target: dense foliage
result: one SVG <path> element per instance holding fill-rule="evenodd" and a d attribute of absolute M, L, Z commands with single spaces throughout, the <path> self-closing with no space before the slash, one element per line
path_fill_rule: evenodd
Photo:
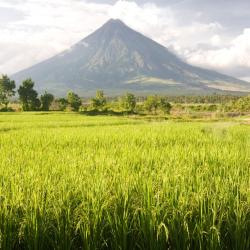
<path fill-rule="evenodd" d="M 21 86 L 19 87 L 18 92 L 19 96 L 23 111 L 31 111 L 38 110 L 41 104 L 40 100 L 38 98 L 38 94 L 34 89 L 34 83 L 31 78 L 24 80 Z"/>
<path fill-rule="evenodd" d="M 6 111 L 10 100 L 9 101 L 10 97 L 14 96 L 15 92 L 15 90 L 14 90 L 16 86 L 14 81 L 10 79 L 7 75 L 2 75 L 0 78 L 0 106 L 2 103 L 5 107 L 5 109 Z"/>
<path fill-rule="evenodd" d="M 211 95 L 205 95 L 201 96 L 197 95 L 190 95 L 182 96 L 184 95 L 168 96 L 164 97 L 166 98 L 168 102 L 176 103 L 180 103 L 185 104 L 183 103 L 193 104 L 191 103 L 200 104 L 220 104 L 227 103 L 231 101 L 235 101 L 241 98 L 241 96 L 227 95 L 222 95 L 215 94 Z M 143 97 L 141 97 L 139 98 L 143 101 L 147 98 Z"/>
<path fill-rule="evenodd" d="M 224 111 L 235 111 L 246 112 L 250 112 L 250 95 L 248 96 L 246 96 L 239 99 L 235 101 L 230 101 L 232 102 L 226 103 L 223 107 Z"/>
<path fill-rule="evenodd" d="M 250 210 L 249 187 L 250 127 L 233 123 L 196 123 L 150 122 L 111 117 L 86 117 L 75 113 L 55 114 L 22 113 L 24 114 L 0 114 L 0 249 L 167 249 L 233 249 L 242 250 L 249 249 Z"/>
<path fill-rule="evenodd" d="M 136 99 L 135 95 L 134 95 L 130 93 L 126 93 L 125 95 L 120 98 L 120 104 L 123 110 L 128 111 L 126 112 L 131 112 L 133 113 L 136 107 Z"/>
<path fill-rule="evenodd" d="M 79 96 L 75 93 L 71 91 L 69 93 L 68 91 L 67 98 L 67 103 L 69 104 L 73 111 L 78 111 L 81 105 L 81 100 Z"/>
<path fill-rule="evenodd" d="M 96 93 L 96 97 L 91 99 L 91 106 L 96 110 L 101 111 L 105 108 L 107 101 L 105 97 L 104 96 L 104 92 L 100 90 L 99 89 Z"/>
<path fill-rule="evenodd" d="M 49 111 L 51 105 L 54 99 L 54 96 L 52 94 L 48 93 L 45 91 L 46 92 L 42 95 L 41 95 L 40 99 L 41 101 L 41 110 L 44 111 Z"/>
<path fill-rule="evenodd" d="M 146 110 L 150 112 L 154 112 L 155 115 L 157 111 L 157 110 L 161 110 L 163 112 L 167 114 L 169 114 L 171 109 L 172 108 L 170 103 L 169 103 L 165 97 L 160 97 L 156 95 L 154 96 L 148 96 L 146 100 L 144 102 L 144 106 Z"/>

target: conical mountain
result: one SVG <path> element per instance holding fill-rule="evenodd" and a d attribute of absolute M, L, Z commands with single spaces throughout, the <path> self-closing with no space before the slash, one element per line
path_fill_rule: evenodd
<path fill-rule="evenodd" d="M 36 83 L 37 88 L 41 91 L 45 89 L 52 92 L 57 95 L 65 94 L 69 90 L 73 90 L 77 92 L 81 95 L 90 95 L 94 93 L 96 89 L 102 89 L 108 94 L 120 94 L 125 91 L 130 91 L 140 94 L 158 93 L 171 94 L 201 94 L 226 91 L 250 91 L 250 84 L 246 82 L 209 70 L 203 69 L 189 65 L 180 59 L 163 46 L 137 32 L 125 25 L 122 21 L 111 19 L 96 31 L 67 50 L 49 59 L 17 73 L 12 77 L 19 82 L 30 76 Z"/>

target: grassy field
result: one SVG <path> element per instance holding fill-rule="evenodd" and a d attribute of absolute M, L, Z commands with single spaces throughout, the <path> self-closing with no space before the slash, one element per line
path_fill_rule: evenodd
<path fill-rule="evenodd" d="M 87 117 L 79 114 L 67 113 L 15 113 L 0 115 L 0 249 L 219 249 L 250 249 L 250 125 L 233 122 L 221 122 L 211 123 L 160 121 L 156 122 L 112 117 Z"/>

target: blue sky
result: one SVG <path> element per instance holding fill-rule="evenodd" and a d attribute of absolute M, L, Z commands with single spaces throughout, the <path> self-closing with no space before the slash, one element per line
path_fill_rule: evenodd
<path fill-rule="evenodd" d="M 192 64 L 212 69 L 244 79 L 250 79 L 250 0 L 212 0 L 208 1 L 198 0 L 141 0 L 137 1 L 115 0 L 96 0 L 92 1 L 80 0 L 0 0 L 0 73 L 6 73 L 10 74 L 32 65 L 56 54 L 69 47 L 95 30 L 110 18 L 119 18 L 130 26 L 169 48 L 186 61 Z"/>

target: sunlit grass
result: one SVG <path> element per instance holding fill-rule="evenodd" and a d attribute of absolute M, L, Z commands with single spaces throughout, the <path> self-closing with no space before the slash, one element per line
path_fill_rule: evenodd
<path fill-rule="evenodd" d="M 28 113 L 24 114 L 0 114 L 0 249 L 169 249 L 249 249 L 250 209 L 250 126 L 233 123 L 197 123 L 151 122 L 112 117 L 87 117 L 76 114 L 50 113 Z"/>

